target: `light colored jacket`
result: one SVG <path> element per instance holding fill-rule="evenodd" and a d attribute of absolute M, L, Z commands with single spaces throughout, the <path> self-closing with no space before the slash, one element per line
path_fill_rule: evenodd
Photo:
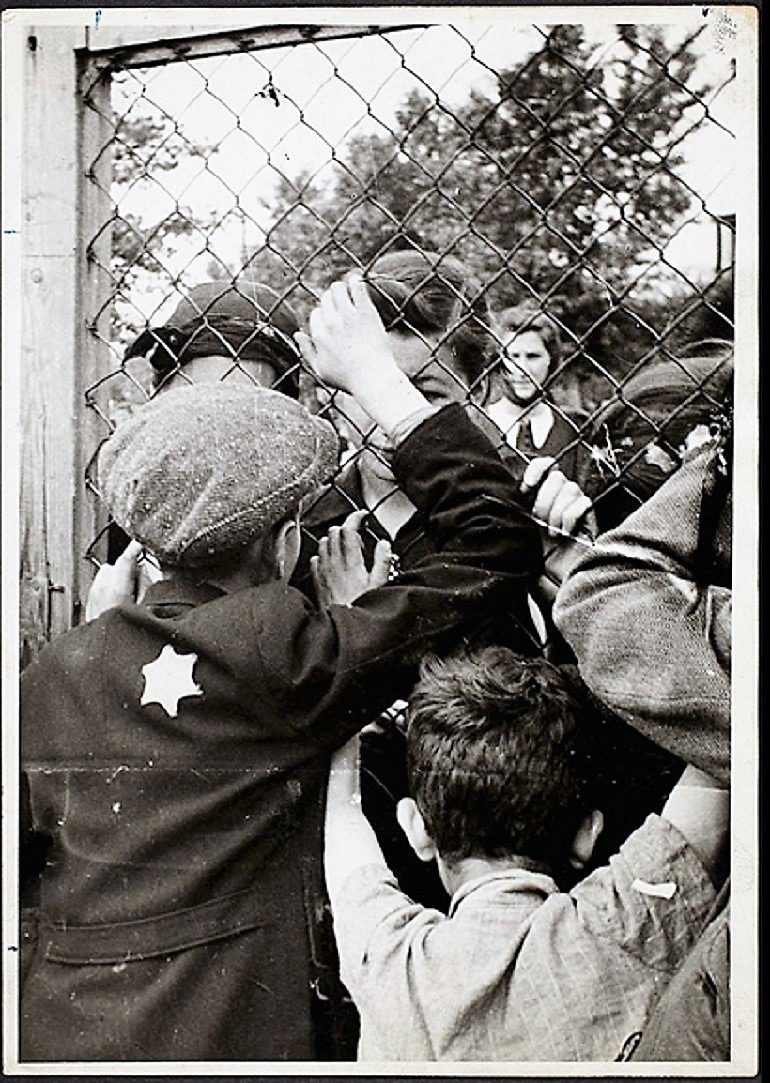
<path fill-rule="evenodd" d="M 340 956 L 342 977 L 359 1010 L 361 1021 L 359 1061 L 614 1061 L 645 1024 L 652 1003 L 691 951 L 716 893 L 698 857 L 677 829 L 659 816 L 650 816 L 610 860 L 565 894 L 547 873 L 514 866 L 467 881 L 454 894 L 448 915 L 418 905 L 400 890 L 385 864 L 362 866 L 349 876 L 334 905 L 334 925 Z M 675 888 L 662 896 L 655 886 L 664 882 Z"/>
<path fill-rule="evenodd" d="M 615 713 L 662 746 L 723 782 L 729 781 L 730 720 L 731 588 L 715 585 L 706 564 L 712 553 L 711 537 L 725 505 L 713 497 L 718 490 L 717 453 L 712 446 L 687 462 L 639 509 L 618 527 L 600 536 L 592 550 L 576 566 L 559 591 L 553 611 L 555 623 L 575 653 L 581 675 L 592 692 Z"/>

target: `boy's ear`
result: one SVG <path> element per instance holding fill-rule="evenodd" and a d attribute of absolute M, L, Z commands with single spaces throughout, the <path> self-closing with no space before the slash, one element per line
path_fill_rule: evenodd
<path fill-rule="evenodd" d="M 600 810 L 595 809 L 586 815 L 580 825 L 573 841 L 569 858 L 570 865 L 576 869 L 581 869 L 586 866 L 592 855 L 597 841 L 604 827 L 604 816 Z"/>
<path fill-rule="evenodd" d="M 410 845 L 419 859 L 425 862 L 429 862 L 437 856 L 437 850 L 425 827 L 423 818 L 413 798 L 407 797 L 399 800 L 396 810 L 397 820 L 405 834 Z"/>
<path fill-rule="evenodd" d="M 275 568 L 276 578 L 288 581 L 294 572 L 300 553 L 300 535 L 298 518 L 297 517 L 285 520 L 277 529 L 274 542 Z"/>

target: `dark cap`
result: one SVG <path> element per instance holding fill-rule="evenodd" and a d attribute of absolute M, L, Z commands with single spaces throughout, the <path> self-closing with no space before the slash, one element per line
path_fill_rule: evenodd
<path fill-rule="evenodd" d="M 125 355 L 126 360 L 138 356 L 146 356 L 161 379 L 169 375 L 194 357 L 217 355 L 232 357 L 234 362 L 251 360 L 264 362 L 274 367 L 277 374 L 276 387 L 295 398 L 298 392 L 299 352 L 293 337 L 300 325 L 291 307 L 270 286 L 242 279 L 234 282 L 208 282 L 197 285 L 181 300 L 173 314 L 163 326 L 145 329 L 129 347 Z"/>

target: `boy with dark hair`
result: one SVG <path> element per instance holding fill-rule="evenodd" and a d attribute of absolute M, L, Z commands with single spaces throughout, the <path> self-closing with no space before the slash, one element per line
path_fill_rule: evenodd
<path fill-rule="evenodd" d="M 407 760 L 412 798 L 403 803 L 399 814 L 406 832 L 418 813 L 442 861 L 452 865 L 481 853 L 492 859 L 510 857 L 511 851 L 558 868 L 585 818 L 592 813 L 585 769 L 578 760 L 582 751 L 578 721 L 579 709 L 566 675 L 542 660 L 522 657 L 498 646 L 447 661 L 428 658 L 422 666 L 421 680 L 410 700 Z"/>
<path fill-rule="evenodd" d="M 408 749 L 412 796 L 399 803 L 399 820 L 415 852 L 426 862 L 434 858 L 452 900 L 448 916 L 417 905 L 400 891 L 358 806 L 355 740 L 335 756 L 327 795 L 325 870 L 343 976 L 361 1015 L 360 1060 L 591 1061 L 619 1059 L 626 1042 L 642 1028 L 654 996 L 686 955 L 716 894 L 712 880 L 727 834 L 727 797 L 702 773 L 688 767 L 660 816 L 650 816 L 611 860 L 568 892 L 559 891 L 555 875 L 586 866 L 604 822 L 600 811 L 592 808 L 587 760 L 592 750 L 579 702 L 564 673 L 543 660 L 521 658 L 504 648 L 488 648 L 426 663 L 411 702 Z"/>
<path fill-rule="evenodd" d="M 152 367 L 154 387 L 167 389 L 203 382 L 223 381 L 272 387 L 293 398 L 299 395 L 300 353 L 293 338 L 299 327 L 295 312 L 270 286 L 244 279 L 234 281 L 206 282 L 193 287 L 164 325 L 145 329 L 126 350 L 124 363 L 134 357 L 146 356 Z"/>

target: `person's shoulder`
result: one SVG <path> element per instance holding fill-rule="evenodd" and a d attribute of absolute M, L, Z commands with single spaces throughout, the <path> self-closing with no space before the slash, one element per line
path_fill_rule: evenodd
<path fill-rule="evenodd" d="M 677 829 L 660 816 L 652 815 L 631 836 L 607 865 L 597 870 L 569 892 L 578 928 L 598 943 L 612 943 L 647 969 L 673 973 L 691 948 L 715 900 L 716 892 L 710 877 L 697 855 Z"/>
<path fill-rule="evenodd" d="M 294 622 L 298 617 L 318 613 L 316 608 L 304 593 L 296 587 L 278 579 L 223 594 L 205 603 L 191 607 L 186 615 L 185 623 L 197 627 L 216 627 L 229 628 L 234 636 L 242 635 L 246 624 L 242 624 L 241 620 L 259 624 L 264 621 L 270 629 L 272 635 L 285 624 Z"/>
<path fill-rule="evenodd" d="M 114 610 L 108 610 L 92 621 L 85 622 L 59 634 L 45 644 L 21 673 L 22 686 L 27 685 L 53 671 L 63 669 L 69 674 L 76 672 L 85 667 L 99 663 L 106 631 L 114 619 Z"/>
<path fill-rule="evenodd" d="M 661 863 L 668 860 L 673 856 L 678 856 L 688 845 L 687 841 L 673 825 L 661 815 L 651 812 L 641 825 L 633 831 L 620 847 L 620 852 L 627 860 L 636 859 L 652 860 Z"/>
<path fill-rule="evenodd" d="M 605 895 L 609 906 L 634 909 L 641 905 L 647 907 L 655 903 L 677 907 L 694 907 L 693 899 L 696 894 L 713 895 L 713 885 L 699 858 L 682 833 L 663 816 L 652 813 L 624 842 L 617 853 L 610 858 L 608 864 L 592 872 L 569 892 L 573 900 L 598 902 Z"/>

